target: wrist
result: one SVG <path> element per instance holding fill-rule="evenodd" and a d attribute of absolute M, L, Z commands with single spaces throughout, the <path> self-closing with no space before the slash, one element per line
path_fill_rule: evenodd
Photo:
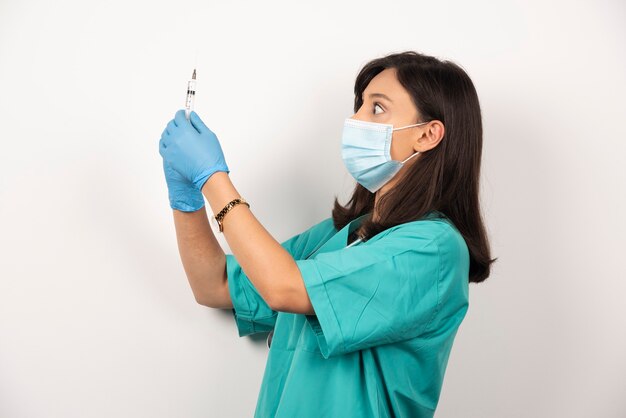
<path fill-rule="evenodd" d="M 209 179 L 213 178 L 218 173 L 222 173 L 227 174 L 231 171 L 224 165 L 217 165 L 204 172 L 192 182 L 194 187 L 201 192 L 203 192 L 203 189 Z"/>
<path fill-rule="evenodd" d="M 199 196 L 194 195 L 192 196 L 184 196 L 170 197 L 170 206 L 173 210 L 177 210 L 183 212 L 194 212 L 202 209 L 205 205 L 204 199 L 202 195 L 198 191 Z"/>
<path fill-rule="evenodd" d="M 207 180 L 202 189 L 202 192 L 208 201 L 214 215 L 219 213 L 231 200 L 238 198 L 242 198 L 230 180 L 228 173 L 224 172 L 216 172 Z"/>
<path fill-rule="evenodd" d="M 232 186 L 228 173 L 223 171 L 216 171 L 208 177 L 208 178 L 201 187 L 201 192 L 205 195 L 214 193 L 217 190 L 223 189 L 230 184 Z"/>

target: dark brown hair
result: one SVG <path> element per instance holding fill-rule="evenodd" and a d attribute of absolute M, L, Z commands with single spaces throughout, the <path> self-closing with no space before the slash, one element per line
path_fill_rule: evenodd
<path fill-rule="evenodd" d="M 379 218 L 376 223 L 371 216 L 364 218 L 361 228 L 367 239 L 391 227 L 420 219 L 431 211 L 438 211 L 450 220 L 462 235 L 468 247 L 470 255 L 469 282 L 483 282 L 490 275 L 490 264 L 498 259 L 491 259 L 488 239 L 480 210 L 479 195 L 479 184 L 483 133 L 479 100 L 473 83 L 464 70 L 455 63 L 412 51 L 391 54 L 372 60 L 363 67 L 357 76 L 354 88 L 355 98 L 353 111 L 357 112 L 363 103 L 362 95 L 369 82 L 384 69 L 395 68 L 398 80 L 411 96 L 418 112 L 418 120 L 412 123 L 434 120 L 440 120 L 445 128 L 444 138 L 433 148 L 415 157 L 418 161 L 411 165 L 406 174 L 394 187 L 379 197 L 377 212 Z M 336 195 L 332 212 L 335 228 L 339 230 L 356 218 L 374 210 L 375 195 L 357 182 L 351 198 L 345 206 L 340 205 Z"/>

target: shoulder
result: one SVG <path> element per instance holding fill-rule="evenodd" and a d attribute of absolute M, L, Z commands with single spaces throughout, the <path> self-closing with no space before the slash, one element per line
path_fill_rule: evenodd
<path fill-rule="evenodd" d="M 312 235 L 326 235 L 331 232 L 336 232 L 334 226 L 332 217 L 328 217 L 314 224 L 305 231 L 306 232 Z"/>
<path fill-rule="evenodd" d="M 306 247 L 310 245 L 315 245 L 317 242 L 325 240 L 330 236 L 336 232 L 334 226 L 333 219 L 329 217 L 315 223 L 305 230 L 298 235 L 298 242 Z"/>
<path fill-rule="evenodd" d="M 469 263 L 469 253 L 467 245 L 462 235 L 450 219 L 443 217 L 434 217 L 405 223 L 393 227 L 388 230 L 388 234 L 385 238 L 389 240 L 397 239 L 402 241 L 406 245 L 411 245 L 432 246 L 437 248 L 440 256 L 446 259 L 454 258 Z"/>

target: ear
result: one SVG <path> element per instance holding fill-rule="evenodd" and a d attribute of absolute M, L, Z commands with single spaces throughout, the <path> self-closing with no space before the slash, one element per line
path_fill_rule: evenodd
<path fill-rule="evenodd" d="M 445 127 L 441 121 L 437 120 L 432 120 L 429 124 L 424 126 L 425 129 L 421 130 L 419 136 L 414 144 L 414 150 L 422 152 L 427 151 L 437 146 L 444 136 L 445 132 Z"/>

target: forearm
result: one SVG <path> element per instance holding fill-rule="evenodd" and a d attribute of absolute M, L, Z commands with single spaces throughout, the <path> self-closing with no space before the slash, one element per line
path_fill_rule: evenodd
<path fill-rule="evenodd" d="M 205 207 L 195 212 L 185 212 L 174 210 L 173 213 L 179 252 L 183 266 L 194 295 L 197 302 L 208 306 L 213 305 L 213 300 L 219 300 L 217 292 L 223 291 L 226 278 L 225 267 L 225 255 L 215 236 L 209 224 Z"/>
<path fill-rule="evenodd" d="M 298 267 L 290 253 L 277 241 L 270 234 L 256 218 L 249 207 L 243 204 L 238 204 L 227 213 L 223 220 L 223 233 L 234 255 L 244 271 L 259 293 L 268 304 L 275 309 L 283 294 L 287 293 L 289 288 L 293 286 L 299 274 Z M 204 185 L 202 190 L 214 213 L 218 213 L 228 203 L 233 199 L 242 197 L 236 190 L 227 173 L 223 172 L 215 172 Z"/>

